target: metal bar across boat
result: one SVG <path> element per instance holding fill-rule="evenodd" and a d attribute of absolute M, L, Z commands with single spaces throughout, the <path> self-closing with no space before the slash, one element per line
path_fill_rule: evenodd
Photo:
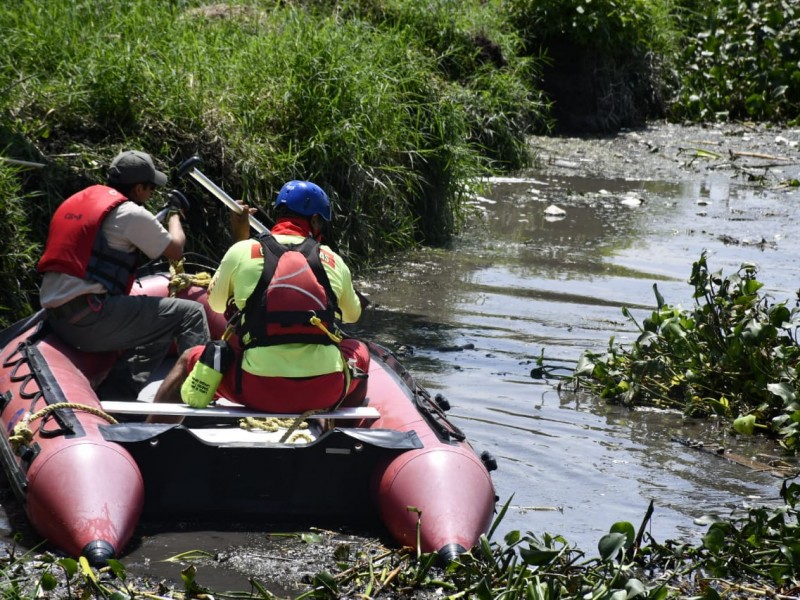
<path fill-rule="evenodd" d="M 182 404 L 120 401 L 101 401 L 102 410 L 110 414 L 167 415 L 173 416 L 226 418 L 227 417 L 242 418 L 246 417 L 263 418 L 297 418 L 301 414 L 293 414 L 267 413 L 249 409 L 240 405 L 219 405 L 204 409 L 197 409 Z M 343 407 L 335 410 L 312 414 L 308 418 L 339 419 L 359 419 L 372 420 L 380 417 L 379 411 L 373 407 Z"/>

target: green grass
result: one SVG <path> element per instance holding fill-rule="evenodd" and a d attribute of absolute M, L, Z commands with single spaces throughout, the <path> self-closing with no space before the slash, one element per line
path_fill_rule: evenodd
<path fill-rule="evenodd" d="M 334 6 L 301 7 L 254 0 L 212 10 L 197 2 L 111 0 L 63 3 L 56 0 L 29 0 L 0 7 L 4 44 L 0 52 L 0 145 L 2 156 L 41 162 L 47 166 L 20 178 L 21 194 L 42 194 L 29 215 L 30 241 L 17 244 L 29 254 L 25 270 L 41 251 L 50 215 L 59 202 L 90 182 L 103 181 L 105 167 L 120 149 L 135 147 L 150 152 L 164 170 L 197 153 L 204 159 L 201 170 L 233 196 L 269 208 L 284 181 L 297 178 L 314 180 L 330 193 L 334 207 L 334 245 L 356 265 L 419 243 L 444 243 L 460 230 L 466 194 L 485 174 L 529 164 L 525 135 L 537 123 L 546 127 L 546 108 L 525 80 L 536 69 L 533 60 L 515 58 L 513 33 L 503 32 L 492 6 L 466 2 L 451 20 L 449 3 L 437 7 L 437 20 L 448 23 L 448 44 L 438 43 L 421 3 L 401 19 L 379 18 L 365 8 L 345 16 Z M 190 194 L 189 249 L 219 257 L 228 243 L 223 209 L 189 183 L 172 182 Z M 507 44 L 508 65 L 480 59 L 479 32 Z M 12 275 L 27 280 L 29 272 Z"/>
<path fill-rule="evenodd" d="M 20 168 L 12 166 L 0 160 L 0 198 L 2 198 L 3 217 L 0 221 L 0 239 L 4 240 L 4 249 L 0 256 L 0 272 L 11 275 L 4 280 L 3 291 L 0 295 L 0 314 L 13 314 L 24 315 L 31 312 L 30 298 L 35 295 L 37 279 L 35 273 L 35 265 L 38 255 L 38 245 L 32 240 L 30 218 L 34 204 L 38 199 L 32 195 L 23 195 L 20 186 Z"/>

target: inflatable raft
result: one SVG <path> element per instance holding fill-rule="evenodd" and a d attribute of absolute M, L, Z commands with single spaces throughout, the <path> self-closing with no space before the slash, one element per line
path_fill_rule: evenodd
<path fill-rule="evenodd" d="M 287 440 L 287 430 L 243 429 L 239 422 L 249 418 L 260 424 L 272 417 L 220 399 L 215 406 L 200 410 L 180 405 L 157 405 L 135 399 L 100 401 L 95 390 L 115 361 L 115 355 L 77 352 L 50 333 L 42 311 L 0 333 L 0 462 L 33 527 L 54 548 L 74 557 L 82 555 L 97 566 L 123 554 L 141 519 L 259 519 L 270 524 L 283 520 L 382 524 L 396 543 L 438 553 L 447 562 L 474 546 L 492 522 L 496 499 L 490 472 L 496 466 L 488 452 L 478 456 L 459 429 L 446 418 L 447 402 L 422 388 L 389 350 L 370 342 L 371 362 L 364 406 L 293 419 L 290 429 L 303 425 Z M 140 277 L 134 293 L 166 296 L 170 277 L 162 271 Z M 145 415 L 156 412 L 185 415 L 182 425 L 145 424 Z M 205 303 L 205 290 L 194 285 L 178 295 Z M 220 316 L 208 311 L 213 336 L 220 336 L 225 324 Z"/>

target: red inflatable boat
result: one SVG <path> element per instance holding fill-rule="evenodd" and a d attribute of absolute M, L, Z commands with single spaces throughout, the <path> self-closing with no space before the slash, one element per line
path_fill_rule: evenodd
<path fill-rule="evenodd" d="M 215 407 L 199 410 L 180 405 L 154 405 L 147 402 L 99 400 L 94 389 L 110 370 L 115 355 L 81 353 L 67 346 L 49 332 L 41 312 L 0 333 L 0 458 L 8 479 L 36 531 L 55 548 L 71 556 L 85 555 L 96 566 L 122 554 L 141 519 L 245 520 L 374 524 L 385 529 L 398 544 L 439 552 L 446 562 L 472 547 L 492 523 L 496 497 L 489 471 L 496 465 L 487 452 L 478 457 L 461 431 L 445 417 L 446 401 L 429 395 L 386 348 L 370 343 L 371 361 L 365 406 L 312 416 L 296 440 L 284 441 L 286 430 L 242 429 L 240 419 L 285 416 L 265 415 L 222 400 Z M 157 272 L 141 277 L 134 290 L 141 295 L 167 295 L 168 274 Z M 143 417 L 153 412 L 185 415 L 182 425 L 146 424 Z M 225 325 L 221 317 L 208 311 L 213 336 L 220 336 Z M 205 303 L 205 289 L 192 287 L 179 295 Z"/>

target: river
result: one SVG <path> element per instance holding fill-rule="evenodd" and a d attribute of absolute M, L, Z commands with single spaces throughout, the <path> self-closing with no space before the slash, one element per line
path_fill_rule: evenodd
<path fill-rule="evenodd" d="M 743 262 L 756 262 L 767 293 L 794 306 L 798 288 L 800 191 L 782 184 L 798 175 L 800 132 L 745 128 L 683 128 L 661 125 L 650 130 L 591 140 L 538 138 L 532 140 L 543 165 L 512 178 L 497 179 L 474 201 L 481 217 L 447 250 L 424 250 L 399 257 L 372 279 L 370 292 L 376 305 L 362 327 L 390 347 L 411 346 L 414 350 L 405 362 L 427 388 L 450 399 L 452 417 L 467 433 L 477 451 L 490 450 L 500 466 L 493 475 L 501 502 L 512 502 L 499 530 L 559 534 L 590 554 L 614 521 L 629 521 L 638 527 L 652 499 L 655 511 L 647 530 L 659 541 L 671 538 L 697 543 L 707 528 L 693 522 L 707 513 L 726 516 L 746 503 L 776 502 L 780 479 L 676 443 L 674 437 L 720 443 L 747 456 L 780 455 L 779 449 L 766 441 L 732 436 L 724 423 L 683 418 L 681 414 L 649 410 L 630 411 L 587 396 L 557 391 L 557 381 L 531 378 L 534 360 L 543 353 L 547 364 L 570 366 L 583 350 L 604 351 L 612 336 L 622 345 L 636 338 L 635 328 L 621 313 L 628 306 L 639 321 L 655 307 L 654 283 L 669 304 L 692 307 L 692 288 L 687 284 L 693 262 L 706 250 L 710 269 L 732 275 Z M 548 216 L 551 205 L 562 209 L 563 215 Z"/>
<path fill-rule="evenodd" d="M 661 124 L 606 139 L 531 138 L 541 164 L 513 177 L 493 180 L 476 192 L 469 227 L 446 249 L 421 249 L 396 256 L 357 282 L 373 302 L 354 332 L 405 354 L 404 363 L 426 388 L 449 398 L 451 419 L 464 431 L 477 451 L 489 450 L 499 465 L 493 475 L 500 503 L 511 503 L 496 536 L 512 530 L 561 536 L 593 556 L 599 539 L 616 521 L 630 521 L 637 529 L 651 500 L 655 510 L 646 530 L 657 540 L 678 539 L 697 544 L 706 528 L 694 521 L 706 514 L 727 515 L 746 504 L 777 503 L 780 479 L 677 443 L 673 438 L 692 438 L 721 444 L 747 456 L 778 455 L 778 447 L 764 440 L 732 436 L 725 423 L 687 419 L 675 412 L 624 409 L 585 395 L 557 389 L 558 380 L 531 378 L 535 359 L 544 353 L 548 364 L 569 368 L 584 350 L 604 351 L 611 337 L 624 344 L 634 339 L 635 329 L 621 313 L 626 306 L 640 319 L 654 307 L 654 283 L 669 304 L 690 307 L 692 290 L 687 283 L 693 262 L 707 249 L 710 268 L 730 275 L 744 262 L 755 262 L 767 291 L 777 300 L 794 301 L 798 287 L 800 191 L 784 183 L 800 174 L 800 130 L 770 130 L 762 127 L 686 128 Z M 248 547 L 260 536 L 214 530 L 146 534 L 130 555 L 134 572 L 167 572 L 155 562 L 194 547 L 215 553 L 231 546 Z M 6 540 L 12 525 L 0 520 Z M 564 213 L 548 215 L 552 205 Z"/>

